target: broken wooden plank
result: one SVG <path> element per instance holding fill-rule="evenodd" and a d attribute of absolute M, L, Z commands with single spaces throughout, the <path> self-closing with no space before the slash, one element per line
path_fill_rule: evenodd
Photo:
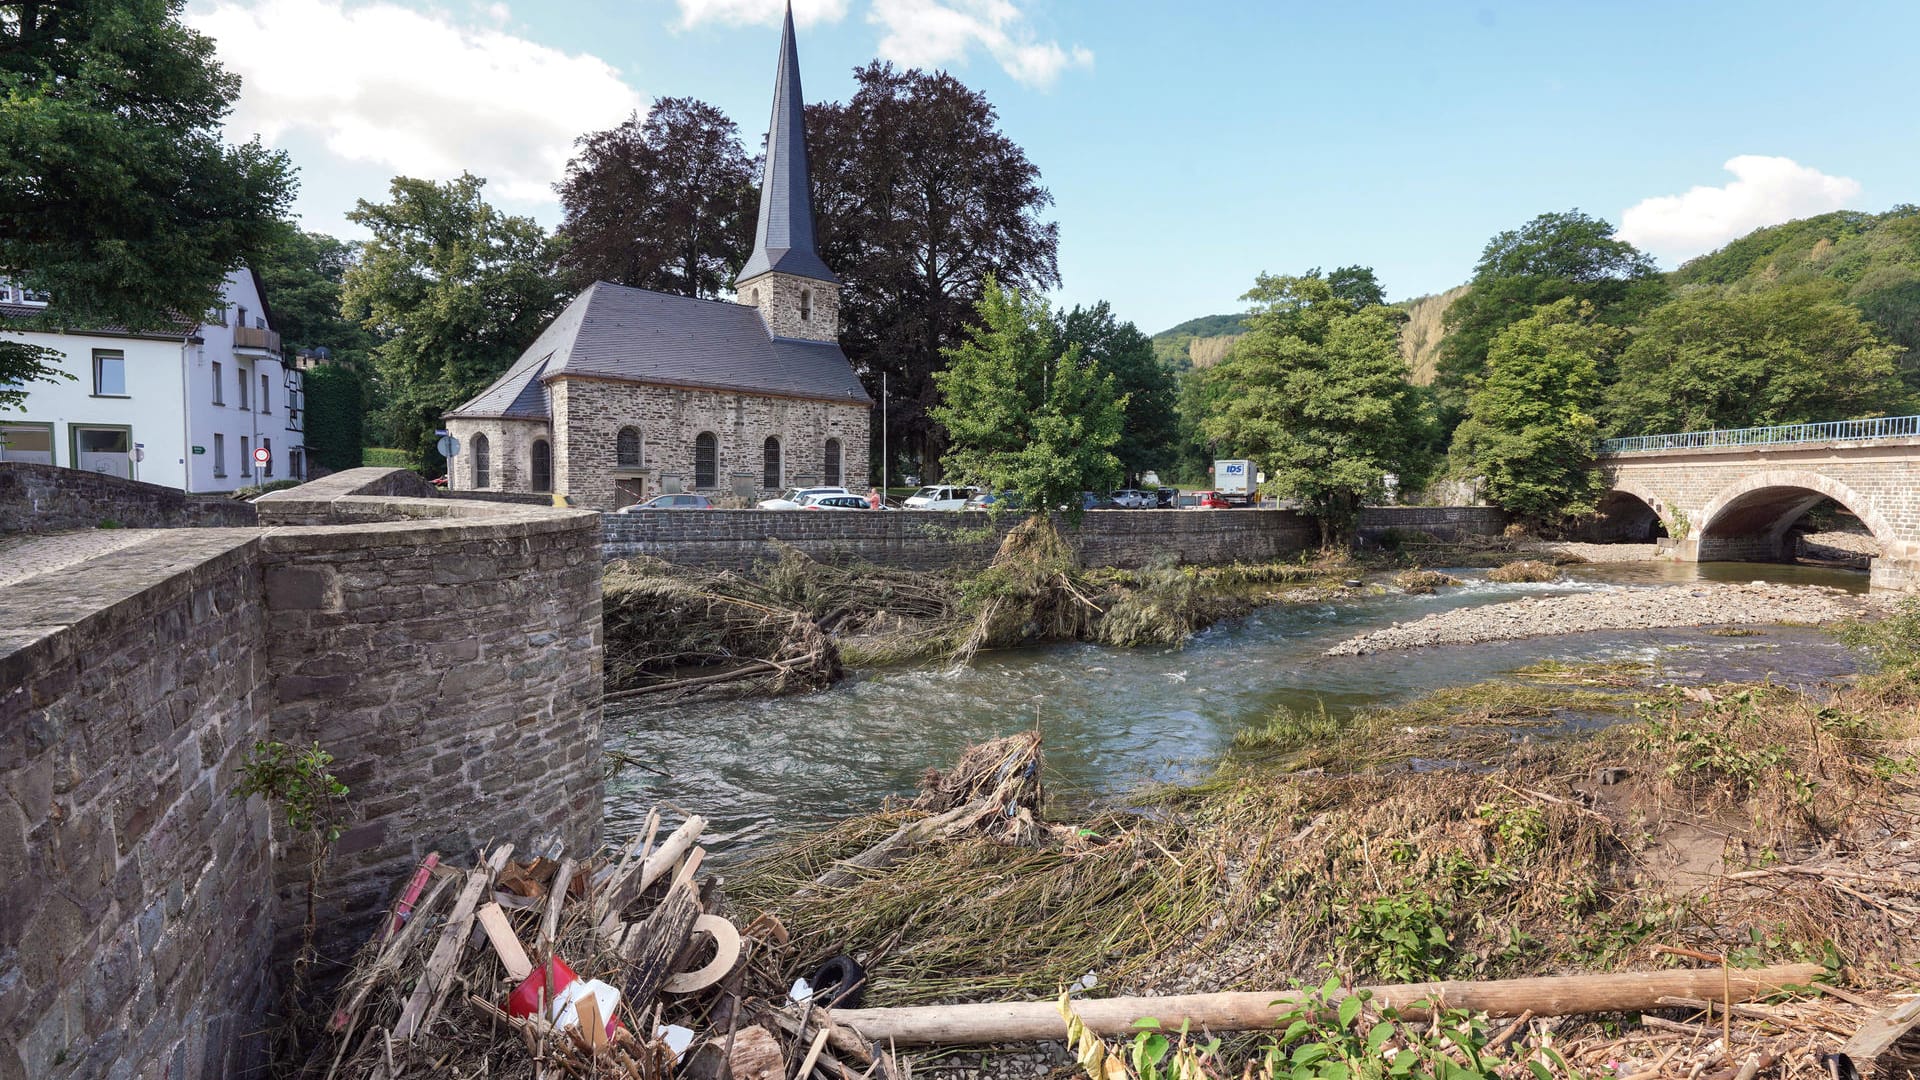
<path fill-rule="evenodd" d="M 605 892 L 599 929 L 603 939 L 610 941 L 619 933 L 622 912 L 650 886 L 662 877 L 688 853 L 706 827 L 707 821 L 699 815 L 690 815 L 681 826 L 623 877 L 618 875 L 609 881 Z"/>
<path fill-rule="evenodd" d="M 1531 1008 L 1539 1017 L 1655 1008 L 1660 996 L 1721 997 L 1723 977 L 1721 970 L 1677 970 L 1476 982 L 1446 982 L 1369 986 L 1375 1007 L 1392 1007 L 1412 1019 L 1434 1004 L 1510 1018 Z M 998 1042 L 1062 1040 L 1066 1031 L 1055 1001 L 837 1010 L 833 1020 L 859 1032 L 866 1040 L 911 1045 L 973 1045 Z M 1298 991 L 1280 990 L 1078 1000 L 1073 1007 L 1089 1030 L 1102 1035 L 1130 1035 L 1137 1020 L 1153 1018 L 1169 1029 L 1189 1023 L 1194 1030 L 1235 1031 L 1268 1028 L 1301 1000 Z M 1736 1000 L 1766 996 L 1789 986 L 1806 985 L 1825 972 L 1818 964 L 1796 964 L 1730 971 L 1725 977 Z"/>
<path fill-rule="evenodd" d="M 551 957 L 553 945 L 557 937 L 560 917 L 566 902 L 566 896 L 577 867 L 576 861 L 570 857 L 563 859 L 550 884 L 546 909 L 536 939 L 535 954 L 543 963 Z"/>
<path fill-rule="evenodd" d="M 488 857 L 485 863 L 471 871 L 417 984 L 392 1032 L 392 1036 L 407 1042 L 437 1012 L 453 969 L 472 926 L 476 907 L 489 888 L 493 878 L 505 864 L 513 849 L 512 844 L 503 844 Z"/>
<path fill-rule="evenodd" d="M 1869 1017 L 1843 1046 L 1841 1052 L 1849 1057 L 1857 1068 L 1866 1072 L 1880 1055 L 1884 1053 L 1920 1023 L 1920 998 L 1916 998 Z"/>
<path fill-rule="evenodd" d="M 689 855 L 686 865 L 672 883 L 664 900 L 647 919 L 630 930 L 621 945 L 621 953 L 631 964 L 623 985 L 623 999 L 631 1009 L 638 1011 L 649 1008 L 672 973 L 672 965 L 689 939 L 692 927 L 700 911 L 693 880 L 704 852 L 696 847 Z"/>

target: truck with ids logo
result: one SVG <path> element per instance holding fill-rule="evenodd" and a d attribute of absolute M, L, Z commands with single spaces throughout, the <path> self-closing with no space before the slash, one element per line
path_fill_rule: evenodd
<path fill-rule="evenodd" d="M 1241 459 L 1215 460 L 1213 467 L 1213 486 L 1218 493 L 1234 506 L 1249 507 L 1259 505 L 1259 477 L 1253 461 Z"/>

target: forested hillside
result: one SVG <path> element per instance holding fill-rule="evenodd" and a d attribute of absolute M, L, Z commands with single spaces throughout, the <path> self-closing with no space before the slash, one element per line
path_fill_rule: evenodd
<path fill-rule="evenodd" d="M 1243 314 L 1223 314 L 1197 317 L 1153 336 L 1152 340 L 1156 359 L 1173 371 L 1210 367 L 1223 358 L 1234 341 L 1244 334 Z"/>
<path fill-rule="evenodd" d="M 1673 285 L 1720 285 L 1738 294 L 1782 286 L 1803 285 L 1818 288 L 1856 307 L 1881 333 L 1904 350 L 1898 364 L 1908 385 L 1920 388 L 1920 206 L 1902 205 L 1880 214 L 1843 211 L 1759 229 L 1715 252 L 1690 261 L 1668 276 Z"/>

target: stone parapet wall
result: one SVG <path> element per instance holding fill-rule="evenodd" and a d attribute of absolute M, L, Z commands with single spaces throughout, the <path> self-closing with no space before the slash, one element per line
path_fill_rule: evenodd
<path fill-rule="evenodd" d="M 0 868 L 10 885 L 0 912 L 0 1078 L 126 1076 L 185 1078 L 245 1075 L 258 1064 L 275 992 L 269 980 L 305 921 L 306 864 L 268 836 L 285 826 L 261 799 L 232 799 L 239 763 L 257 738 L 324 746 L 349 789 L 347 828 L 322 879 L 318 943 L 330 958 L 344 959 L 375 923 L 394 887 L 428 849 L 462 860 L 484 842 L 505 840 L 531 851 L 558 840 L 577 853 L 598 842 L 601 807 L 600 530 L 594 513 L 417 496 L 417 476 L 356 469 L 281 494 L 262 508 L 272 528 L 174 532 L 8 587 L 0 597 L 0 801 Z"/>
<path fill-rule="evenodd" d="M 258 797 L 244 803 L 231 797 L 241 759 L 269 725 L 261 647 L 265 625 L 254 532 L 197 530 L 111 553 L 80 568 L 10 586 L 0 609 L 0 805 L 0 874 L 7 883 L 0 923 L 0 1077 L 243 1076 L 264 1060 L 263 1012 L 268 1003 L 273 911 L 268 809 Z"/>
<path fill-rule="evenodd" d="M 822 560 L 857 560 L 918 570 L 985 567 L 1018 517 L 995 518 L 983 512 L 871 512 L 707 510 L 610 514 L 601 518 L 606 559 L 646 555 L 685 565 L 744 571 L 778 558 L 778 544 L 787 544 Z M 1292 557 L 1316 544 L 1319 532 L 1310 518 L 1285 510 L 1167 511 L 1090 511 L 1068 535 L 1088 565 L 1139 567 L 1164 558 L 1195 564 L 1267 561 Z"/>
<path fill-rule="evenodd" d="M 108 523 L 133 528 L 222 527 L 253 525 L 256 519 L 253 505 L 223 496 L 186 494 L 178 489 L 78 469 L 22 462 L 0 462 L 0 533 L 37 533 L 96 528 Z"/>

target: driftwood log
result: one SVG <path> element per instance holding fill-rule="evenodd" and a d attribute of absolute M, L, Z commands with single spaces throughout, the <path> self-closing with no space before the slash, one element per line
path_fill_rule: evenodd
<path fill-rule="evenodd" d="M 1471 982 L 1445 982 L 1369 986 L 1375 1005 L 1393 1007 L 1409 1018 L 1423 1015 L 1422 1005 L 1432 1003 L 1505 1017 L 1531 1010 L 1539 1017 L 1655 1008 L 1663 995 L 1746 1001 L 1792 986 L 1809 984 L 1825 970 L 1815 963 L 1735 970 L 1697 969 Z M 1064 1039 L 1065 1027 L 1055 1001 L 835 1010 L 832 1021 L 855 1030 L 868 1041 L 904 1045 L 967 1045 Z M 1169 1029 L 1190 1023 L 1194 1030 L 1237 1031 L 1270 1027 L 1299 1000 L 1297 991 L 1260 991 L 1076 1000 L 1073 1007 L 1089 1030 L 1102 1035 L 1131 1035 L 1138 1020 L 1153 1018 Z"/>
<path fill-rule="evenodd" d="M 623 986 L 622 1000 L 635 1010 L 649 1007 L 673 973 L 673 964 L 689 940 L 694 923 L 700 912 L 698 893 L 693 881 L 704 852 L 696 847 L 689 855 L 686 864 L 675 878 L 662 902 L 645 921 L 634 926 L 626 935 L 621 946 L 622 955 L 630 964 Z"/>

